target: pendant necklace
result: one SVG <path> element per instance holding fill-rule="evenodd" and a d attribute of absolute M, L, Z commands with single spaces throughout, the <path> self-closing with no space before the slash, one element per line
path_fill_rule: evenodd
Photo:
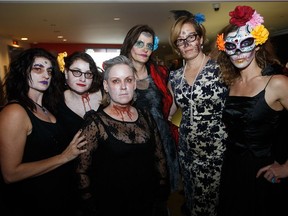
<path fill-rule="evenodd" d="M 42 106 L 36 102 L 34 102 L 36 105 L 40 107 L 42 111 L 46 114 L 48 114 L 48 113 L 47 109 L 43 106 Z"/>
<path fill-rule="evenodd" d="M 194 103 L 193 98 L 193 92 L 194 84 L 199 74 L 202 70 L 203 68 L 206 55 L 204 53 L 202 59 L 202 60 L 197 73 L 196 74 L 195 78 L 191 85 L 187 84 L 189 85 L 189 88 L 187 89 L 191 89 L 190 94 L 190 99 L 189 97 L 190 105 L 190 120 L 192 123 L 193 117 L 193 107 Z M 183 82 L 184 76 L 186 69 L 187 64 L 185 64 L 183 71 L 183 73 L 181 79 L 180 85 L 182 89 L 181 90 L 183 94 L 183 87 L 184 83 Z"/>

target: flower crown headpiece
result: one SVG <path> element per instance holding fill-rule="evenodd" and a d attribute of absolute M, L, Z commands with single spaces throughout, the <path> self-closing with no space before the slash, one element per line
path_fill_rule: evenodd
<path fill-rule="evenodd" d="M 237 6 L 234 10 L 234 11 L 229 12 L 230 20 L 230 24 L 234 25 L 239 27 L 247 25 L 252 29 L 251 33 L 255 40 L 255 44 L 257 45 L 261 45 L 267 41 L 269 35 L 269 31 L 261 24 L 265 22 L 264 21 L 263 17 L 258 14 L 254 9 L 249 6 Z M 219 50 L 224 51 L 225 51 L 225 46 L 224 35 L 223 33 L 219 35 L 217 35 L 217 38 L 216 43 Z"/>
<path fill-rule="evenodd" d="M 67 52 L 62 52 L 64 53 L 58 53 L 57 60 L 59 67 L 60 71 L 63 73 L 65 69 L 65 64 L 64 57 L 67 57 Z"/>

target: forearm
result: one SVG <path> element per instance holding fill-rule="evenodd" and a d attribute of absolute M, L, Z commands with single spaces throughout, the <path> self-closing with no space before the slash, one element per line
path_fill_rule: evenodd
<path fill-rule="evenodd" d="M 20 181 L 28 178 L 32 178 L 46 173 L 55 169 L 67 162 L 67 160 L 61 155 L 57 155 L 43 160 L 33 162 L 23 163 L 20 164 L 14 168 L 9 169 L 9 168 L 2 165 L 2 167 L 1 167 L 4 180 L 7 183 L 12 183 Z"/>

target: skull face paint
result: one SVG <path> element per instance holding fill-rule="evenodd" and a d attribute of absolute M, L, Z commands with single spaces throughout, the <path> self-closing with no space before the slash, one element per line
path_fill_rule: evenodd
<path fill-rule="evenodd" d="M 256 45 L 249 26 L 245 25 L 246 26 L 241 26 L 237 31 L 229 33 L 226 38 L 225 41 L 225 51 L 228 56 L 230 56 L 230 59 L 236 68 L 244 68 L 248 66 L 251 63 L 255 56 L 255 51 Z"/>

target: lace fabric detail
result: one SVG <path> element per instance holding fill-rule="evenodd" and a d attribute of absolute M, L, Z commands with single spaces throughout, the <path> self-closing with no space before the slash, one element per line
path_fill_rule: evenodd
<path fill-rule="evenodd" d="M 125 169 L 130 166 L 134 166 L 138 163 L 140 171 L 142 169 L 151 170 L 151 173 L 155 173 L 155 178 L 159 180 L 159 184 L 166 184 L 167 178 L 166 162 L 163 147 L 161 143 L 158 130 L 154 121 L 148 112 L 138 110 L 139 116 L 135 122 L 127 122 L 119 121 L 110 117 L 102 110 L 91 115 L 86 120 L 82 129 L 88 143 L 86 144 L 87 152 L 81 155 L 79 159 L 79 164 L 77 168 L 77 172 L 81 180 L 79 186 L 82 190 L 82 198 L 87 199 L 93 196 L 93 182 L 91 182 L 91 175 L 90 171 L 94 169 L 95 162 L 93 162 L 97 156 L 98 151 L 98 158 L 105 155 L 103 160 L 109 162 L 101 164 L 102 168 L 113 170 L 114 165 L 118 166 L 120 162 L 125 165 Z M 149 158 L 153 158 L 154 167 L 152 169 L 145 167 L 152 162 Z M 117 162 L 111 162 L 115 164 L 110 166 L 110 158 L 114 161 L 119 161 Z M 139 162 L 139 157 L 142 157 L 141 162 Z M 125 176 L 118 177 L 122 180 Z M 99 167 L 99 160 L 98 162 L 98 169 Z"/>

